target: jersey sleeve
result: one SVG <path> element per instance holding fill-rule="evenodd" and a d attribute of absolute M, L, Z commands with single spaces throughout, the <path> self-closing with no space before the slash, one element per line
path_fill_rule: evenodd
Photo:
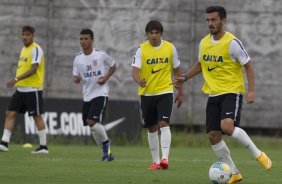
<path fill-rule="evenodd" d="M 141 54 L 142 56 L 141 49 L 142 48 L 138 47 L 135 52 L 135 53 L 132 64 L 131 66 L 134 67 L 141 68 L 142 62 L 141 63 L 141 59 L 142 61 L 141 56 L 142 58 Z"/>
<path fill-rule="evenodd" d="M 198 51 L 198 62 L 200 62 L 200 51 L 202 40 L 201 40 L 199 44 Z"/>
<path fill-rule="evenodd" d="M 230 54 L 233 60 L 238 61 L 243 65 L 244 65 L 251 59 L 246 51 L 243 46 L 243 45 L 240 40 L 236 38 L 237 39 L 232 40 L 230 44 Z"/>
<path fill-rule="evenodd" d="M 180 61 L 179 56 L 175 47 L 174 45 L 173 48 L 173 56 L 172 57 L 173 61 L 172 59 L 173 67 L 174 68 L 176 68 L 180 66 Z"/>
<path fill-rule="evenodd" d="M 106 65 L 110 67 L 114 66 L 115 62 L 115 60 L 110 56 L 106 53 L 104 53 L 104 61 Z"/>
<path fill-rule="evenodd" d="M 38 64 L 40 65 L 42 60 L 43 54 L 43 53 L 42 49 L 38 46 L 37 46 L 33 48 L 32 51 L 32 60 L 31 64 Z"/>

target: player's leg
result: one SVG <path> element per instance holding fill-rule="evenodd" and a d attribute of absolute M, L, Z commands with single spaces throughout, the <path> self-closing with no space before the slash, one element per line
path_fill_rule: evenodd
<path fill-rule="evenodd" d="M 12 111 L 6 111 L 6 115 L 4 129 L 2 139 L 0 145 L 0 151 L 8 151 L 8 145 L 10 141 L 10 139 L 15 122 L 16 117 L 17 113 L 18 112 Z"/>
<path fill-rule="evenodd" d="M 168 169 L 168 161 L 170 149 L 171 141 L 171 133 L 169 125 L 170 118 L 172 110 L 173 102 L 173 94 L 167 94 L 163 95 L 160 95 L 158 101 L 157 110 L 158 108 L 158 115 L 159 125 L 161 133 L 161 142 L 160 140 L 161 145 L 162 155 L 162 159 L 160 163 L 160 166 L 164 169 Z"/>
<path fill-rule="evenodd" d="M 227 94 L 223 103 L 223 107 L 222 118 L 224 118 L 221 123 L 221 128 L 223 132 L 239 142 L 249 149 L 253 156 L 262 164 L 265 169 L 270 170 L 272 167 L 272 163 L 265 153 L 258 149 L 246 132 L 243 129 L 239 128 L 240 120 L 240 116 L 242 104 L 243 95 L 241 94 Z"/>
<path fill-rule="evenodd" d="M 44 121 L 42 116 L 43 112 L 43 106 L 42 91 L 36 91 L 32 92 L 23 93 L 24 95 L 24 102 L 26 106 L 28 113 L 29 116 L 33 116 L 34 121 L 37 128 L 37 132 L 39 139 L 39 148 L 35 149 L 37 150 L 32 151 L 32 153 L 37 154 L 48 154 L 49 152 L 47 146 L 47 140 L 46 129 Z"/>
<path fill-rule="evenodd" d="M 220 96 L 213 97 L 209 97 L 207 104 L 206 115 L 206 127 L 208 134 L 208 138 L 212 146 L 212 148 L 219 161 L 224 162 L 228 164 L 232 170 L 232 174 L 234 174 L 234 175 L 239 173 L 232 159 L 229 148 L 227 146 L 222 138 L 221 125 L 221 104 L 223 96 L 224 95 L 220 95 Z"/>
<path fill-rule="evenodd" d="M 160 169 L 160 164 L 159 166 L 160 161 L 159 148 L 159 142 L 158 129 L 157 116 L 156 105 L 155 101 L 156 97 L 154 96 L 141 96 L 141 107 L 142 115 L 144 122 L 144 128 L 147 128 L 148 143 L 149 145 L 150 151 L 152 158 L 152 165 L 147 169 L 151 170 L 155 170 Z"/>
<path fill-rule="evenodd" d="M 106 108 L 108 99 L 107 97 L 98 97 L 91 100 L 89 109 L 86 120 L 87 124 L 91 127 L 91 131 L 94 138 L 98 145 L 102 145 L 103 151 L 102 161 L 110 161 L 114 160 L 114 158 L 111 152 L 111 141 L 110 141 L 103 125 L 102 124 L 105 113 Z"/>
<path fill-rule="evenodd" d="M 152 164 L 152 165 L 147 169 L 152 170 L 160 169 L 160 161 L 159 148 L 159 144 L 158 127 L 157 123 L 153 123 L 156 125 L 152 125 L 148 127 L 148 141 L 151 154 L 153 163 Z"/>
<path fill-rule="evenodd" d="M 35 115 L 37 116 L 33 116 L 33 118 L 35 122 L 37 129 L 37 133 L 39 138 L 39 142 L 40 146 L 36 150 L 32 151 L 32 153 L 37 154 L 48 154 L 49 152 L 47 145 L 47 136 L 45 124 L 42 116 L 40 115 Z"/>
<path fill-rule="evenodd" d="M 17 112 L 25 111 L 26 110 L 24 104 L 23 98 L 23 94 L 17 91 L 13 94 L 10 103 L 6 112 L 4 129 L 2 139 L 0 145 L 0 151 L 8 151 L 8 145 L 10 141 L 11 134 L 14 127 L 17 114 Z"/>

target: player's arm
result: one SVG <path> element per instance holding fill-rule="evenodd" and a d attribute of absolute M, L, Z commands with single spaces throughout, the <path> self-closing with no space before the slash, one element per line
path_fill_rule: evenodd
<path fill-rule="evenodd" d="M 254 70 L 251 59 L 249 56 L 242 43 L 239 39 L 235 38 L 237 39 L 232 40 L 230 46 L 230 53 L 232 57 L 233 57 L 235 61 L 238 61 L 244 66 L 247 78 L 248 84 L 248 91 L 246 95 L 246 102 L 249 103 L 253 103 L 255 99 L 255 77 Z"/>
<path fill-rule="evenodd" d="M 176 84 L 175 82 L 175 87 L 178 91 L 178 93 L 175 99 L 174 103 L 178 102 L 177 103 L 177 107 L 180 107 L 182 104 L 184 100 L 183 95 L 183 87 L 182 82 L 177 82 Z M 181 72 L 180 67 L 175 68 L 173 69 L 174 73 L 174 77 L 176 78 L 181 77 Z"/>
<path fill-rule="evenodd" d="M 113 64 L 108 70 L 108 71 L 103 77 L 99 78 L 98 83 L 101 85 L 105 84 L 107 80 L 111 77 L 116 70 L 116 65 L 114 62 Z"/>
<path fill-rule="evenodd" d="M 255 99 L 255 94 L 254 96 L 255 88 L 255 78 L 254 69 L 252 65 L 252 62 L 250 61 L 248 62 L 244 65 L 244 66 L 248 82 L 248 91 L 246 97 L 247 104 L 248 103 L 253 103 Z"/>
<path fill-rule="evenodd" d="M 180 60 L 176 49 L 174 45 L 173 47 L 173 57 L 172 55 L 173 60 L 172 60 L 174 76 L 175 79 L 179 77 L 181 77 Z M 182 82 L 178 82 L 174 83 L 175 87 L 178 91 L 178 93 L 175 99 L 174 103 L 178 102 L 177 103 L 177 107 L 180 107 L 183 102 L 184 98 L 183 97 L 183 89 L 182 85 L 183 86 Z"/>
<path fill-rule="evenodd" d="M 183 74 L 179 77 L 176 78 L 176 82 L 180 81 L 181 82 L 185 82 L 191 78 L 192 78 L 198 74 L 202 72 L 201 64 L 202 63 L 198 62 L 197 63 L 193 65 L 191 69 L 185 74 Z"/>
<path fill-rule="evenodd" d="M 82 79 L 82 78 L 79 71 L 79 65 L 77 63 L 77 56 L 74 60 L 73 67 L 73 78 L 72 79 L 75 84 L 80 84 L 80 83 Z"/>
<path fill-rule="evenodd" d="M 146 81 L 143 77 L 143 79 L 140 78 L 140 68 L 132 66 L 132 76 L 135 82 L 139 84 L 137 85 L 139 85 L 144 88 L 145 86 L 146 88 Z"/>
<path fill-rule="evenodd" d="M 144 78 L 141 79 L 140 76 L 140 72 L 142 65 L 141 58 L 142 56 L 140 47 L 138 47 L 135 51 L 135 53 L 132 64 L 131 67 L 132 65 L 132 76 L 135 82 L 139 85 L 144 88 L 145 86 L 146 88 L 146 79 Z"/>

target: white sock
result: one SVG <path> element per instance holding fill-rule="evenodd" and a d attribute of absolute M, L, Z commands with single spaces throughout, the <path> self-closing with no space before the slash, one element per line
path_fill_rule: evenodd
<path fill-rule="evenodd" d="M 161 141 L 162 157 L 164 159 L 168 159 L 170 149 L 171 139 L 171 134 L 170 127 L 162 127 L 164 128 L 160 128 L 161 132 Z"/>
<path fill-rule="evenodd" d="M 2 139 L 2 141 L 9 143 L 10 142 L 10 138 L 12 133 L 10 130 L 6 129 L 4 129 Z"/>
<path fill-rule="evenodd" d="M 148 140 L 149 146 L 151 153 L 153 162 L 157 163 L 158 165 L 160 162 L 159 147 L 159 142 L 158 131 L 152 133 L 148 132 Z"/>
<path fill-rule="evenodd" d="M 108 137 L 103 125 L 102 125 L 99 123 L 95 123 L 95 125 L 91 127 L 92 134 L 94 139 L 98 145 L 102 145 L 102 143 L 108 140 Z"/>
<path fill-rule="evenodd" d="M 218 158 L 220 162 L 223 162 L 229 165 L 232 170 L 232 174 L 237 174 L 238 172 L 238 171 L 231 157 L 230 152 L 227 146 L 224 141 L 225 140 L 221 140 L 220 142 L 214 145 L 212 145 L 212 148 Z"/>
<path fill-rule="evenodd" d="M 37 131 L 37 133 L 39 137 L 39 141 L 40 145 L 45 146 L 47 146 L 46 131 L 44 128 L 43 130 Z"/>
<path fill-rule="evenodd" d="M 256 158 L 262 153 L 261 150 L 259 150 L 247 134 L 244 130 L 238 127 L 235 127 L 233 134 L 230 136 L 242 144 L 251 151 L 252 155 Z"/>

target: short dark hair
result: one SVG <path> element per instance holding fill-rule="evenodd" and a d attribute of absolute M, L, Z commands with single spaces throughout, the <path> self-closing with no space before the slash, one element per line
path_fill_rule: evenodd
<path fill-rule="evenodd" d="M 150 31 L 154 30 L 154 29 L 161 32 L 162 34 L 163 32 L 163 27 L 161 23 L 159 22 L 161 21 L 156 20 L 152 20 L 148 22 L 146 26 L 145 31 L 147 33 Z"/>
<path fill-rule="evenodd" d="M 218 12 L 219 16 L 221 19 L 226 18 L 227 14 L 226 16 L 226 11 L 224 7 L 220 6 L 210 6 L 206 9 L 206 13 L 209 13 Z"/>
<path fill-rule="evenodd" d="M 31 26 L 27 25 L 22 27 L 22 32 L 29 32 L 33 34 L 35 33 L 35 28 Z"/>
<path fill-rule="evenodd" d="M 90 29 L 84 29 L 82 30 L 81 30 L 80 34 L 83 35 L 89 35 L 93 41 L 94 37 L 94 32 Z"/>

